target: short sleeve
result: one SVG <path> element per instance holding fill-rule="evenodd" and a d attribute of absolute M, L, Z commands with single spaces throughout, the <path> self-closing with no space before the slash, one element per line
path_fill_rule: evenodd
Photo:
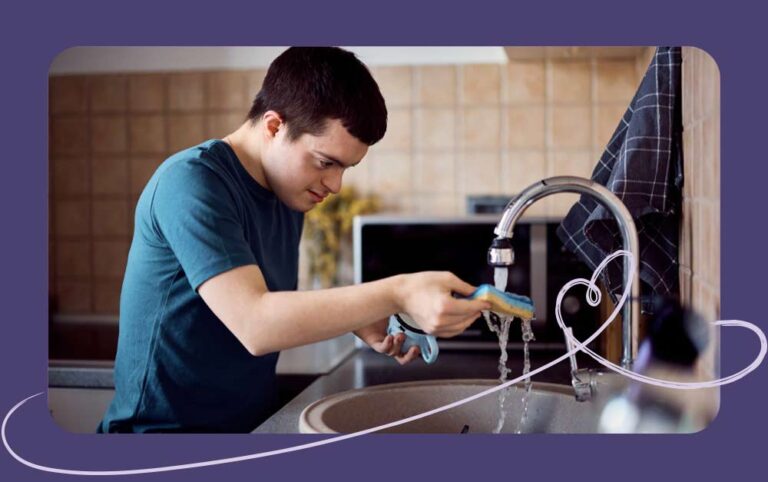
<path fill-rule="evenodd" d="M 178 260 L 193 289 L 197 290 L 203 282 L 221 273 L 240 266 L 257 263 L 245 235 L 243 224 L 239 218 L 235 196 L 229 187 L 225 175 L 200 162 L 187 161 L 171 165 L 159 176 L 151 204 L 153 226 L 165 240 Z"/>

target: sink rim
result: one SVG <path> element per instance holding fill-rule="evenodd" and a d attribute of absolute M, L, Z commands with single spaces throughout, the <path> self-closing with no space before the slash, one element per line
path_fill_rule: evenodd
<path fill-rule="evenodd" d="M 299 432 L 307 434 L 342 434 L 327 426 L 322 420 L 323 408 L 344 400 L 380 391 L 388 391 L 394 389 L 407 389 L 413 387 L 446 386 L 458 386 L 467 385 L 492 387 L 501 384 L 497 379 L 463 378 L 465 379 L 439 379 L 391 383 L 358 388 L 332 394 L 322 398 L 306 406 L 302 411 L 299 418 Z M 547 392 L 564 395 L 574 396 L 573 388 L 569 385 L 558 384 L 545 382 L 532 382 L 531 391 Z M 523 388 L 525 382 L 519 382 L 515 386 Z"/>

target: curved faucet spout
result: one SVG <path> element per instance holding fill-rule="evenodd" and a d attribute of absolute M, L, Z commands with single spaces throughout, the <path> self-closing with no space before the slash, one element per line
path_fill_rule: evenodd
<path fill-rule="evenodd" d="M 589 195 L 604 205 L 615 217 L 623 237 L 623 248 L 631 253 L 639 265 L 639 245 L 635 224 L 631 215 L 620 199 L 603 186 L 589 179 L 571 176 L 556 176 L 539 181 L 525 189 L 509 202 L 500 221 L 494 231 L 498 240 L 512 239 L 514 226 L 527 208 L 536 201 L 551 194 L 566 192 Z M 640 314 L 639 299 L 639 269 L 636 269 L 632 280 L 631 297 L 622 309 L 623 337 L 622 366 L 629 369 L 632 365 L 638 347 L 637 333 Z M 513 259 L 504 250 L 503 243 L 495 241 L 488 253 L 488 263 L 497 266 L 510 266 Z M 629 273 L 630 261 L 624 257 L 624 273 Z"/>

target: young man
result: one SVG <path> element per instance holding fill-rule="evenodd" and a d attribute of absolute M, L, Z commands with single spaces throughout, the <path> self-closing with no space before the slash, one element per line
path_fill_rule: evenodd
<path fill-rule="evenodd" d="M 236 432 L 251 431 L 273 412 L 275 396 L 275 367 L 280 350 L 332 338 L 352 331 L 376 350 L 406 363 L 419 356 L 417 347 L 401 354 L 402 337 L 386 336 L 386 318 L 395 312 L 406 312 L 427 332 L 446 338 L 461 333 L 487 306 L 486 302 L 457 299 L 451 294 L 470 295 L 474 287 L 443 271 L 408 274 L 354 286 L 297 292 L 298 250 L 304 213 L 341 188 L 343 171 L 359 163 L 370 146 L 382 138 L 386 129 L 386 104 L 368 70 L 352 53 L 336 48 L 290 48 L 271 64 L 245 124 L 222 140 L 211 140 L 172 156 L 160 166 L 143 191 L 136 208 L 135 228 L 121 295 L 119 340 L 115 368 L 116 394 L 98 430 L 103 432 L 210 431 Z"/>

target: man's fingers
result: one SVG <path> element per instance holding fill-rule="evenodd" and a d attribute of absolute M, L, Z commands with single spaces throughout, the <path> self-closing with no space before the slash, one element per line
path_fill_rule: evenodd
<path fill-rule="evenodd" d="M 414 345 L 404 354 L 395 357 L 399 364 L 403 365 L 408 363 L 412 361 L 420 356 L 420 349 Z"/>
<path fill-rule="evenodd" d="M 405 335 L 401 333 L 393 336 L 393 343 L 391 347 L 387 353 L 390 356 L 395 356 L 399 355 L 401 351 L 402 345 L 405 339 Z"/>
<path fill-rule="evenodd" d="M 461 295 L 466 297 L 472 294 L 476 289 L 476 287 L 462 280 L 456 276 L 452 272 L 448 282 L 450 290 Z"/>
<path fill-rule="evenodd" d="M 390 354 L 389 353 L 393 344 L 393 338 L 391 335 L 387 335 L 380 343 L 376 350 L 380 353 Z"/>
<path fill-rule="evenodd" d="M 457 299 L 452 297 L 446 300 L 443 306 L 446 314 L 453 315 L 459 315 L 465 317 L 469 316 L 471 314 L 476 314 L 481 312 L 481 311 L 490 309 L 490 303 L 483 300 L 479 300 Z"/>

